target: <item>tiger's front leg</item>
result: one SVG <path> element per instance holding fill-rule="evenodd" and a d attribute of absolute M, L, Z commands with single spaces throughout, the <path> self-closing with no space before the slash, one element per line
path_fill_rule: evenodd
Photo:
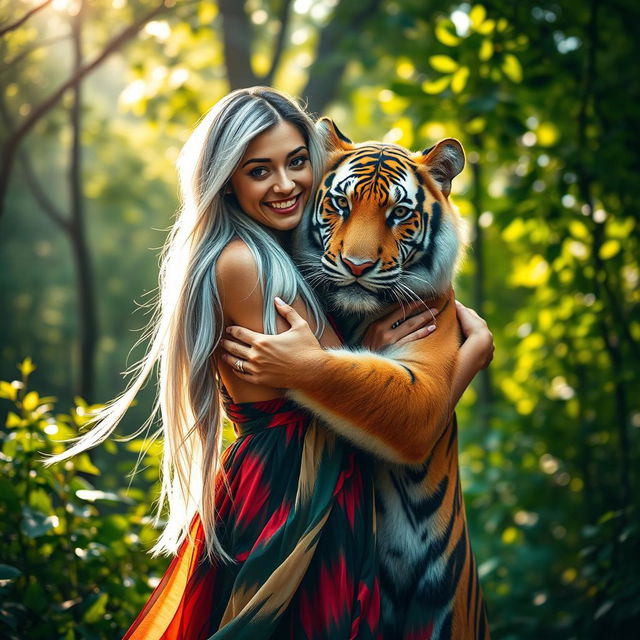
<path fill-rule="evenodd" d="M 296 388 L 288 391 L 289 396 L 315 413 L 341 435 L 363 449 L 391 462 L 414 465 L 424 462 L 441 435 L 451 416 L 450 393 L 459 341 L 459 331 L 452 291 L 447 303 L 439 314 L 438 329 L 428 337 L 379 354 L 341 349 L 326 351 L 317 369 L 306 372 L 296 383 Z"/>

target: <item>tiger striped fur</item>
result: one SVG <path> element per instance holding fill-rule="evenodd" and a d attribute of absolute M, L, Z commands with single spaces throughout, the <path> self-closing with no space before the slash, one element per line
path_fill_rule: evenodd
<path fill-rule="evenodd" d="M 307 278 L 316 288 L 351 347 L 328 351 L 321 375 L 289 395 L 314 412 L 339 433 L 380 458 L 376 472 L 377 531 L 381 565 L 383 640 L 489 640 L 489 629 L 469 538 L 459 478 L 457 423 L 448 401 L 460 338 L 451 284 L 460 251 L 460 218 L 448 199 L 451 181 L 464 167 L 464 153 L 458 141 L 448 138 L 423 153 L 412 154 L 399 146 L 374 142 L 352 144 L 328 118 L 319 122 L 329 150 L 327 169 L 316 196 L 313 215 L 304 221 L 298 234 L 296 257 Z M 393 302 L 422 299 L 444 308 L 437 318 L 438 329 L 429 337 L 377 354 L 355 347 L 370 322 L 386 313 Z"/>

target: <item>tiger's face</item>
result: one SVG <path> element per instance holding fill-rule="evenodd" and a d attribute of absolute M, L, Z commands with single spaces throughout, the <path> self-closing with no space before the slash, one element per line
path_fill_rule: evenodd
<path fill-rule="evenodd" d="M 354 144 L 343 136 L 332 121 L 323 118 L 318 125 L 329 149 L 327 168 L 315 197 L 312 216 L 305 222 L 298 248 L 301 265 L 308 278 L 324 296 L 330 307 L 339 312 L 362 314 L 374 312 L 394 302 L 434 297 L 446 291 L 450 285 L 460 246 L 460 218 L 448 199 L 452 179 L 464 167 L 464 153 L 459 142 L 450 138 L 422 153 L 412 153 L 397 145 L 374 142 Z"/>

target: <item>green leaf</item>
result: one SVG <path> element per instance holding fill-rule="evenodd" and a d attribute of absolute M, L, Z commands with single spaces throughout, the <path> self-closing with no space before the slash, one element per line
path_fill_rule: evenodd
<path fill-rule="evenodd" d="M 0 564 L 0 583 L 5 583 L 14 580 L 19 577 L 22 573 L 21 569 L 8 565 L 4 564 Z"/>
<path fill-rule="evenodd" d="M 45 490 L 41 488 L 36 489 L 31 491 L 29 498 L 29 507 L 42 513 L 51 513 L 53 507 L 51 499 Z"/>
<path fill-rule="evenodd" d="M 429 62 L 433 68 L 437 71 L 444 73 L 451 73 L 455 71 L 458 67 L 458 63 L 450 57 L 445 55 L 435 55 L 429 57 Z"/>
<path fill-rule="evenodd" d="M 506 54 L 503 61 L 502 68 L 503 73 L 512 81 L 515 83 L 520 83 L 523 78 L 523 73 L 521 65 L 517 57 L 512 54 Z"/>
<path fill-rule="evenodd" d="M 81 472 L 88 473 L 92 475 L 100 475 L 100 470 L 91 461 L 87 453 L 76 456 L 74 465 L 76 470 Z"/>
<path fill-rule="evenodd" d="M 487 35 L 493 32 L 494 28 L 495 28 L 496 24 L 494 20 L 489 19 L 484 21 L 484 22 L 476 27 L 477 32 L 483 35 Z"/>
<path fill-rule="evenodd" d="M 48 603 L 48 599 L 44 590 L 39 581 L 31 581 L 26 590 L 24 597 L 24 602 L 28 608 L 37 613 L 42 613 L 47 609 Z"/>
<path fill-rule="evenodd" d="M 465 127 L 468 133 L 472 134 L 476 134 L 481 132 L 485 129 L 486 123 L 485 118 L 481 117 L 475 117 L 467 123 Z"/>
<path fill-rule="evenodd" d="M 588 240 L 590 236 L 589 231 L 587 227 L 582 221 L 578 220 L 574 220 L 570 222 L 569 227 L 570 232 L 573 236 L 582 240 Z"/>
<path fill-rule="evenodd" d="M 19 511 L 20 507 L 20 497 L 14 483 L 9 479 L 4 477 L 0 477 L 0 495 L 2 499 L 3 507 L 8 509 L 11 511 Z"/>
<path fill-rule="evenodd" d="M 21 372 L 24 377 L 28 377 L 32 372 L 36 370 L 37 367 L 33 363 L 31 357 L 26 357 L 18 366 L 19 371 Z"/>
<path fill-rule="evenodd" d="M 108 600 L 108 594 L 102 592 L 88 609 L 83 616 L 83 621 L 89 624 L 94 624 L 100 621 L 104 617 Z"/>
<path fill-rule="evenodd" d="M 451 88 L 453 92 L 457 94 L 461 93 L 464 89 L 466 85 L 469 75 L 469 67 L 463 66 L 453 73 L 451 80 Z"/>
<path fill-rule="evenodd" d="M 470 10 L 469 16 L 473 29 L 477 31 L 484 21 L 486 17 L 486 10 L 484 6 L 480 5 L 476 5 Z"/>
<path fill-rule="evenodd" d="M 10 383 L 5 381 L 0 381 L 0 398 L 5 398 L 15 402 L 17 395 L 17 388 Z"/>
<path fill-rule="evenodd" d="M 493 44 L 490 40 L 485 38 L 482 42 L 479 52 L 479 59 L 482 61 L 488 61 L 492 57 L 494 52 L 494 48 Z"/>
<path fill-rule="evenodd" d="M 14 428 L 24 426 L 25 422 L 14 412 L 8 412 L 5 424 L 6 428 Z"/>
<path fill-rule="evenodd" d="M 456 46 L 460 43 L 461 39 L 456 35 L 452 34 L 450 30 L 451 22 L 442 20 L 437 23 L 435 30 L 435 34 L 437 39 L 443 44 L 447 46 Z"/>
<path fill-rule="evenodd" d="M 621 248 L 620 242 L 617 240 L 608 240 L 599 248 L 599 255 L 602 260 L 606 260 L 611 258 L 619 252 Z"/>
<path fill-rule="evenodd" d="M 440 93 L 448 87 L 451 80 L 450 76 L 446 76 L 433 81 L 426 81 L 422 83 L 421 87 L 424 92 L 431 95 L 435 95 Z"/>
<path fill-rule="evenodd" d="M 28 507 L 23 506 L 22 512 L 23 514 L 20 527 L 22 532 L 30 538 L 35 538 L 44 535 L 53 529 L 55 525 L 55 520 L 53 516 L 47 516 L 39 511 L 34 511 Z"/>
<path fill-rule="evenodd" d="M 27 393 L 23 399 L 22 404 L 25 411 L 32 412 L 38 407 L 40 398 L 38 393 L 36 391 L 32 391 Z"/>

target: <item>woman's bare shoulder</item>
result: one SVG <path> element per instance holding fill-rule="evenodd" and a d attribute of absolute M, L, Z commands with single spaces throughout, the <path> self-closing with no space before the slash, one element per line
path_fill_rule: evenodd
<path fill-rule="evenodd" d="M 246 277 L 251 277 L 255 280 L 258 274 L 255 258 L 251 250 L 243 240 L 237 239 L 233 239 L 221 252 L 216 264 L 216 276 L 224 281 L 229 278 Z"/>
<path fill-rule="evenodd" d="M 216 268 L 216 278 L 224 314 L 228 319 L 252 328 L 260 326 L 257 330 L 262 329 L 262 314 L 263 294 L 255 258 L 248 246 L 242 240 L 236 239 L 229 243 L 222 251 L 217 261 Z"/>

